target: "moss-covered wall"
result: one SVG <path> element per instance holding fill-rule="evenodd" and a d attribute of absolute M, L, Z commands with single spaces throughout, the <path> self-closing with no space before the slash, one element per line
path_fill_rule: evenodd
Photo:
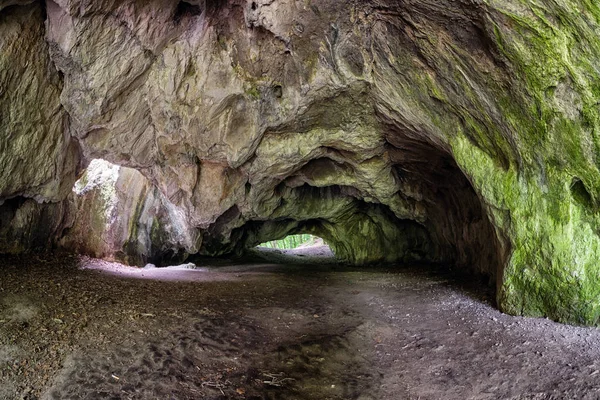
<path fill-rule="evenodd" d="M 509 313 L 544 316 L 572 323 L 600 324 L 599 262 L 600 203 L 599 140 L 600 69 L 600 5 L 588 0 L 346 1 L 322 0 L 310 2 L 233 0 L 203 3 L 193 12 L 177 15 L 177 3 L 164 0 L 70 1 L 47 3 L 45 24 L 38 3 L 0 9 L 0 31 L 40 53 L 27 65 L 27 54 L 4 40 L 0 61 L 0 107 L 11 117 L 0 122 L 4 140 L 0 139 L 0 164 L 7 173 L 0 178 L 0 204 L 18 196 L 61 204 L 81 165 L 99 157 L 139 171 L 149 184 L 115 208 L 128 218 L 107 231 L 118 232 L 108 251 L 127 260 L 161 252 L 178 247 L 185 253 L 224 254 L 296 231 L 313 231 L 331 241 L 341 259 L 356 264 L 422 259 L 455 265 L 465 270 L 486 274 L 497 282 L 499 307 Z M 192 240 L 184 243 L 169 226 L 182 226 Z M 33 155 L 40 144 L 44 160 L 53 160 L 45 170 Z M 157 198 L 167 212 L 157 216 L 149 208 Z M 9 71 L 14 66 L 29 84 L 23 86 Z M 13 205 L 6 203 L 4 220 L 14 221 Z M 5 235 L 4 243 L 19 243 L 18 233 Z M 40 215 L 31 213 L 33 227 Z"/>

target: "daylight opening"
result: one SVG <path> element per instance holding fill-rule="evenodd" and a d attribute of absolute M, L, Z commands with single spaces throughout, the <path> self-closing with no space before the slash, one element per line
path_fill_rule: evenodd
<path fill-rule="evenodd" d="M 323 238 L 310 234 L 293 234 L 287 236 L 282 239 L 264 242 L 256 246 L 252 252 L 264 258 L 270 259 L 274 257 L 271 261 L 284 262 L 300 262 L 304 261 L 323 262 L 333 262 L 335 258 L 332 248 L 329 245 Z"/>
<path fill-rule="evenodd" d="M 78 195 L 83 195 L 88 191 L 101 186 L 114 186 L 119 176 L 120 166 L 111 163 L 101 159 L 93 159 L 78 181 L 74 184 L 73 191 Z"/>
<path fill-rule="evenodd" d="M 63 232 L 59 245 L 64 248 L 105 260 L 116 261 L 131 265 L 144 266 L 149 263 L 158 266 L 170 265 L 180 263 L 187 257 L 196 241 L 194 229 L 188 224 L 185 212 L 172 203 L 138 170 L 113 164 L 105 160 L 95 159 L 89 165 L 75 184 L 70 199 L 69 224 Z"/>
<path fill-rule="evenodd" d="M 313 235 L 309 234 L 299 234 L 295 235 L 290 235 L 282 239 L 278 240 L 274 240 L 262 243 L 256 247 L 262 247 L 279 249 L 284 250 L 290 250 L 300 248 L 315 246 L 327 246 L 327 243 L 323 239 Z"/>

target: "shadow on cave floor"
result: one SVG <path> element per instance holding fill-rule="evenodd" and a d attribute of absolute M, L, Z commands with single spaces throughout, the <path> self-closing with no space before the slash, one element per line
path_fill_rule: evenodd
<path fill-rule="evenodd" d="M 598 398 L 600 378 L 600 332 L 596 329 L 565 326 L 543 319 L 505 316 L 489 305 L 487 290 L 478 291 L 479 300 L 434 268 L 410 267 L 395 270 L 347 268 L 327 265 L 322 267 L 280 266 L 265 271 L 266 264 L 226 269 L 216 267 L 159 269 L 136 269 L 87 258 L 66 255 L 42 257 L 0 257 L 0 399 L 417 399 L 499 399 Z M 170 280 L 155 273 L 174 275 Z"/>
<path fill-rule="evenodd" d="M 198 265 L 208 265 L 215 271 L 241 272 L 248 271 L 262 271 L 275 273 L 302 274 L 314 272 L 359 271 L 387 273 L 405 272 L 426 279 L 443 279 L 446 284 L 469 295 L 474 299 L 495 306 L 495 284 L 486 276 L 480 275 L 474 276 L 466 272 L 451 268 L 444 264 L 424 263 L 398 264 L 382 264 L 359 267 L 342 263 L 336 259 L 329 245 L 318 245 L 286 250 L 262 247 L 249 248 L 241 258 L 223 258 L 198 257 L 193 261 Z"/>

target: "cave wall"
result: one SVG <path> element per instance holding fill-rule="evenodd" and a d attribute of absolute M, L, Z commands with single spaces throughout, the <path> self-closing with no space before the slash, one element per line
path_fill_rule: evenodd
<path fill-rule="evenodd" d="M 166 263 L 176 263 L 185 259 L 188 255 L 197 253 L 198 249 L 196 244 L 199 239 L 199 232 L 187 224 L 184 211 L 176 207 L 163 196 L 161 192 L 138 171 L 127 167 L 120 167 L 102 160 L 93 160 L 79 180 L 75 184 L 74 189 L 68 198 L 62 229 L 57 245 L 63 248 L 100 258 L 141 266 L 150 263 L 160 266 Z"/>
<path fill-rule="evenodd" d="M 70 136 L 68 116 L 61 104 L 60 99 L 63 83 L 50 58 L 44 27 L 45 14 L 41 4 L 32 4 L 26 7 L 19 7 L 13 5 L 33 3 L 25 1 L 0 1 L 0 205 L 0 251 L 16 253 L 33 248 L 44 248 L 50 245 L 53 237 L 61 232 L 64 213 L 67 207 L 65 200 L 82 166 L 78 142 Z"/>
<path fill-rule="evenodd" d="M 195 240 L 182 241 L 167 233 L 152 246 L 184 253 L 223 254 L 289 233 L 310 230 L 330 240 L 340 257 L 351 264 L 420 260 L 442 262 L 491 276 L 497 282 L 499 307 L 508 313 L 551 317 L 566 322 L 594 324 L 600 323 L 599 207 L 600 175 L 598 167 L 600 22 L 600 6 L 588 0 L 565 2 L 555 0 L 331 1 L 260 0 L 246 1 L 101 0 L 13 1 L 0 1 L 0 99 L 0 203 L 0 247 L 22 250 L 43 242 L 83 250 L 86 244 L 69 242 L 67 224 L 76 227 L 69 191 L 84 166 L 97 157 L 136 171 L 163 207 L 181 210 L 184 228 Z M 135 230 L 131 222 L 102 254 L 141 261 L 149 252 L 123 249 Z M 29 241 L 21 238 L 38 225 L 42 214 L 51 215 L 54 228 Z M 141 197 L 121 212 L 131 221 L 137 205 L 147 201 Z M 40 211 L 16 213 L 23 205 Z"/>

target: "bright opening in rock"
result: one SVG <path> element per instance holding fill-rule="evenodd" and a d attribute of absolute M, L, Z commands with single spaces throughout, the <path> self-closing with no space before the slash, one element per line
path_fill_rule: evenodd
<path fill-rule="evenodd" d="M 312 263 L 319 264 L 336 262 L 335 255 L 328 243 L 322 238 L 318 236 L 310 234 L 291 234 L 281 239 L 264 242 L 260 244 L 253 249 L 247 251 L 250 255 L 254 255 L 272 262 L 283 263 Z"/>
<path fill-rule="evenodd" d="M 184 212 L 166 198 L 159 189 L 137 170 L 116 165 L 101 159 L 96 159 L 91 161 L 88 167 L 74 186 L 70 201 L 71 206 L 68 213 L 69 222 L 58 245 L 82 253 L 105 259 L 140 266 L 151 263 L 161 266 L 183 261 L 188 255 L 184 249 L 194 247 L 195 234 L 189 226 Z"/>
<path fill-rule="evenodd" d="M 327 245 L 323 239 L 313 235 L 307 234 L 299 234 L 297 235 L 290 235 L 282 239 L 269 241 L 259 244 L 257 247 L 275 248 L 276 249 L 288 250 L 300 248 L 305 248 L 315 246 L 322 246 Z"/>
<path fill-rule="evenodd" d="M 314 259 L 332 259 L 329 261 L 334 261 L 335 255 L 328 243 L 323 238 L 310 234 L 294 234 L 278 240 L 273 240 L 259 244 L 255 249 L 260 252 L 268 251 L 272 249 L 283 254 L 291 257 L 290 261 L 294 262 L 294 257 L 308 257 Z"/>

